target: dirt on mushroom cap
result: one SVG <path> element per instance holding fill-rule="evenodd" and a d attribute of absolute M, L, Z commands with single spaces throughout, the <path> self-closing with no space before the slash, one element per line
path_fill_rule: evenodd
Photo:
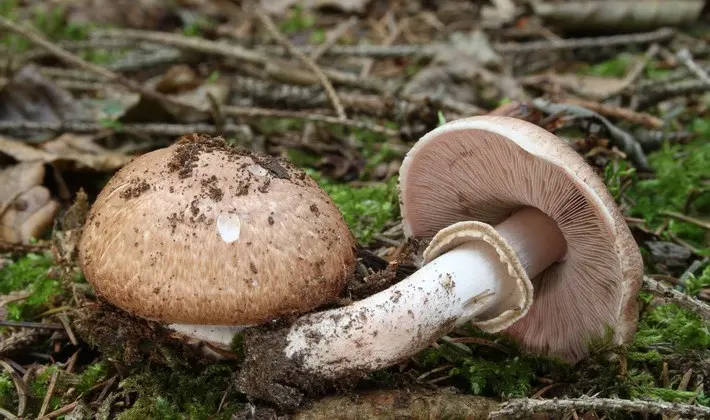
<path fill-rule="evenodd" d="M 307 311 L 329 302 L 337 296 L 354 271 L 354 240 L 342 216 L 324 191 L 306 174 L 285 161 L 227 145 L 223 139 L 203 136 L 186 136 L 170 147 L 145 154 L 120 170 L 109 182 L 94 203 L 82 237 L 80 260 L 86 276 L 100 295 L 113 304 L 143 317 L 173 323 L 232 325 L 260 323 L 278 316 Z M 318 215 L 310 208 L 317 204 Z M 140 193 L 133 192 L 137 184 Z M 324 261 L 322 255 L 332 256 Z"/>

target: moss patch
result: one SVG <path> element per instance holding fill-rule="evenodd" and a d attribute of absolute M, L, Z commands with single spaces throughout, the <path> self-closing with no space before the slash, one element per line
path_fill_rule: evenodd
<path fill-rule="evenodd" d="M 12 302 L 7 305 L 7 318 L 11 320 L 19 320 L 28 319 L 50 306 L 52 302 L 62 291 L 59 281 L 50 276 L 49 272 L 53 262 L 49 256 L 41 254 L 29 254 L 12 263 L 0 271 L 0 294 L 7 294 L 14 291 L 26 290 L 30 293 L 29 297 L 18 302 Z"/>

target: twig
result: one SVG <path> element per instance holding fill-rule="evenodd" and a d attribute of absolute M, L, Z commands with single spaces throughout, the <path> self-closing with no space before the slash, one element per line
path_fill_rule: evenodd
<path fill-rule="evenodd" d="M 80 345 L 74 334 L 71 328 L 71 326 L 68 319 L 64 313 L 61 313 L 57 315 L 58 320 L 59 319 L 63 326 L 71 343 L 75 346 L 76 346 Z"/>
<path fill-rule="evenodd" d="M 270 16 L 257 8 L 255 13 L 272 37 L 287 49 L 290 53 L 294 55 L 302 61 L 304 65 L 311 69 L 318 78 L 321 84 L 324 88 L 338 116 L 342 120 L 347 119 L 344 109 L 331 83 L 314 61 L 296 48 L 280 31 Z"/>
<path fill-rule="evenodd" d="M 61 330 L 65 328 L 59 324 L 22 321 L 0 320 L 0 326 L 10 327 L 29 328 L 49 329 L 56 330 Z"/>
<path fill-rule="evenodd" d="M 48 407 L 52 397 L 56 383 L 58 377 L 59 371 L 55 371 L 52 375 L 49 383 L 43 403 L 39 412 L 38 417 L 43 417 Z"/>
<path fill-rule="evenodd" d="M 710 322 L 710 306 L 693 297 L 683 293 L 670 287 L 665 286 L 658 281 L 645 275 L 643 278 L 643 288 L 664 299 L 667 303 L 671 303 L 690 311 L 696 314 L 706 322 Z"/>
<path fill-rule="evenodd" d="M 16 391 L 18 395 L 18 406 L 17 417 L 23 417 L 24 412 L 26 408 L 28 395 L 30 391 L 27 385 L 21 377 L 17 373 L 9 363 L 5 360 L 0 360 L 0 365 L 10 376 L 13 381 Z"/>
<path fill-rule="evenodd" d="M 630 156 L 635 164 L 643 170 L 650 170 L 648 160 L 637 140 L 630 134 L 611 123 L 608 119 L 597 113 L 581 106 L 555 103 L 543 98 L 536 98 L 531 103 L 538 109 L 550 115 L 561 115 L 565 114 L 570 115 L 576 118 L 595 120 L 606 128 L 610 138 L 617 147 Z"/>
<path fill-rule="evenodd" d="M 532 52 L 586 49 L 626 46 L 630 44 L 639 45 L 664 42 L 673 37 L 676 32 L 666 27 L 657 30 L 649 32 L 624 35 L 618 35 L 559 40 L 554 42 L 544 41 L 536 41 L 524 43 L 493 43 L 493 49 L 498 53 L 511 55 Z M 385 58 L 392 58 L 416 56 L 429 57 L 434 55 L 443 46 L 439 45 L 373 45 L 335 46 L 328 51 L 327 55 L 339 56 Z M 264 50 L 276 55 L 283 55 L 287 52 L 282 48 L 270 47 Z M 305 53 L 312 51 L 315 46 L 303 46 L 298 49 Z"/>
<path fill-rule="evenodd" d="M 11 243 L 0 239 L 0 252 L 7 253 L 17 254 L 22 253 L 41 252 L 47 250 L 51 247 L 51 244 L 43 242 L 39 244 L 33 244 Z"/>
<path fill-rule="evenodd" d="M 681 62 L 683 64 L 700 80 L 710 85 L 710 76 L 694 61 L 692 56 L 690 52 L 687 48 L 684 48 L 678 51 L 676 55 Z"/>
<path fill-rule="evenodd" d="M 498 53 L 505 54 L 518 54 L 532 52 L 585 49 L 604 48 L 608 48 L 622 46 L 627 46 L 630 44 L 638 45 L 656 43 L 667 41 L 675 35 L 675 31 L 669 28 L 663 28 L 649 32 L 624 35 L 618 35 L 561 40 L 556 42 L 542 41 L 536 41 L 525 43 L 514 43 L 494 44 L 493 47 Z"/>
<path fill-rule="evenodd" d="M 105 131 L 123 131 L 137 134 L 152 135 L 178 136 L 198 132 L 210 135 L 225 134 L 248 134 L 249 130 L 247 125 L 225 124 L 219 131 L 215 125 L 201 123 L 195 124 L 142 123 L 130 124 L 123 124 L 113 127 L 98 122 L 88 121 L 73 121 L 69 120 L 61 122 L 40 122 L 16 120 L 12 121 L 0 121 L 0 130 L 22 129 L 33 130 L 51 130 L 56 132 L 95 133 Z M 0 243 L 0 250 L 14 248 Z M 38 251 L 45 248 L 37 247 Z"/>
<path fill-rule="evenodd" d="M 656 84 L 653 88 L 649 88 L 638 100 L 637 109 L 642 109 L 647 108 L 659 102 L 677 97 L 695 94 L 702 94 L 710 91 L 710 85 L 704 81 L 700 80 L 685 80 L 676 82 Z"/>
<path fill-rule="evenodd" d="M 49 329 L 24 329 L 19 332 L 11 334 L 9 337 L 4 337 L 2 341 L 0 341 L 0 356 L 8 355 L 23 350 L 39 341 L 43 337 L 50 335 L 51 333 Z"/>
<path fill-rule="evenodd" d="M 663 127 L 664 123 L 661 119 L 647 113 L 637 112 L 630 109 L 576 98 L 564 98 L 562 102 L 570 104 L 578 105 L 598 113 L 603 116 L 620 118 L 634 123 L 641 124 L 650 128 L 657 129 Z"/>
<path fill-rule="evenodd" d="M 7 410 L 1 407 L 0 408 L 0 414 L 9 420 L 19 420 L 19 417 L 18 417 Z"/>
<path fill-rule="evenodd" d="M 710 230 L 710 222 L 705 221 L 688 216 L 681 213 L 665 210 L 663 210 L 658 213 L 660 214 L 671 217 L 675 219 L 690 223 L 705 229 Z"/>
<path fill-rule="evenodd" d="M 355 16 L 351 16 L 348 20 L 341 22 L 331 31 L 327 34 L 325 42 L 312 51 L 309 56 L 311 60 L 315 63 L 331 48 L 332 48 L 345 33 L 357 24 L 358 20 Z"/>
<path fill-rule="evenodd" d="M 38 419 L 36 420 L 47 420 L 58 417 L 67 413 L 71 412 L 78 405 L 79 401 L 75 401 L 75 402 L 69 404 L 43 416 L 44 417 L 38 417 Z"/>
<path fill-rule="evenodd" d="M 126 39 L 149 41 L 195 51 L 205 54 L 212 54 L 235 59 L 236 61 L 265 66 L 272 64 L 275 60 L 264 53 L 246 49 L 238 46 L 199 38 L 182 36 L 183 35 L 152 31 L 129 29 L 95 29 L 91 35 L 95 36 L 114 37 Z M 353 74 L 331 69 L 322 68 L 322 73 L 334 82 L 344 85 L 380 92 L 384 92 L 389 89 L 388 85 L 379 80 L 371 78 L 365 79 Z M 279 70 L 279 66 L 271 65 L 275 68 Z M 313 83 L 318 83 L 316 78 Z"/>
<path fill-rule="evenodd" d="M 508 417 L 528 417 L 535 413 L 545 412 L 550 413 L 568 412 L 572 410 L 587 411 L 615 411 L 670 415 L 677 414 L 687 418 L 710 418 L 710 408 L 701 406 L 674 403 L 638 400 L 629 400 L 606 398 L 593 398 L 584 396 L 579 398 L 567 399 L 560 399 L 538 400 L 526 398 L 514 399 L 502 405 L 500 409 L 489 414 L 489 418 Z"/>

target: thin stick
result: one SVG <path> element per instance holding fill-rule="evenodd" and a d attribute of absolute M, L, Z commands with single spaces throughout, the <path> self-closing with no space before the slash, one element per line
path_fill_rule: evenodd
<path fill-rule="evenodd" d="M 71 403 L 52 412 L 42 417 L 38 417 L 38 419 L 36 420 L 47 420 L 58 417 L 67 413 L 71 412 L 77 406 L 79 402 L 75 401 L 75 402 Z"/>
<path fill-rule="evenodd" d="M 324 88 L 338 116 L 342 120 L 347 119 L 344 109 L 332 85 L 328 79 L 319 68 L 315 62 L 298 49 L 285 37 L 281 33 L 274 22 L 267 14 L 256 8 L 255 13 L 262 23 L 272 36 L 292 54 L 300 59 L 306 66 L 312 70 L 317 77 Z"/>
<path fill-rule="evenodd" d="M 80 345 L 74 334 L 69 321 L 65 314 L 64 313 L 60 313 L 57 317 L 59 319 L 63 326 L 71 343 L 76 346 Z"/>
<path fill-rule="evenodd" d="M 665 210 L 663 210 L 658 213 L 660 214 L 671 217 L 678 220 L 693 224 L 702 228 L 710 230 L 710 222 L 705 221 L 688 216 L 681 213 Z"/>
<path fill-rule="evenodd" d="M 9 420 L 18 420 L 19 418 L 10 412 L 5 409 L 1 407 L 0 408 L 0 414 Z"/>
<path fill-rule="evenodd" d="M 607 117 L 621 118 L 631 122 L 641 124 L 649 128 L 657 129 L 663 127 L 664 123 L 661 119 L 647 113 L 637 112 L 630 109 L 576 98 L 565 98 L 560 102 L 581 106 Z"/>
<path fill-rule="evenodd" d="M 707 72 L 694 61 L 692 56 L 690 52 L 687 48 L 682 48 L 676 55 L 679 60 L 694 74 L 697 78 L 705 83 L 710 84 L 710 77 Z"/>
<path fill-rule="evenodd" d="M 696 314 L 706 322 L 710 322 L 710 306 L 693 297 L 666 286 L 656 280 L 646 276 L 643 276 L 643 288 L 658 296 L 663 298 L 667 301 L 692 312 Z"/>
<path fill-rule="evenodd" d="M 674 403 L 638 400 L 629 400 L 606 398 L 593 398 L 584 396 L 579 398 L 540 400 L 525 398 L 511 400 L 503 405 L 500 409 L 489 414 L 489 418 L 507 417 L 528 417 L 535 413 L 545 412 L 550 413 L 557 413 L 568 412 L 572 410 L 585 411 L 612 411 L 633 412 L 670 415 L 676 414 L 686 418 L 706 418 L 710 416 L 710 408 L 701 406 Z"/>
<path fill-rule="evenodd" d="M 62 330 L 64 326 L 57 324 L 36 322 L 20 321 L 0 320 L 0 326 L 12 327 L 27 328 L 51 329 L 56 330 Z"/>
<path fill-rule="evenodd" d="M 39 413 L 37 417 L 43 417 L 47 410 L 53 394 L 56 383 L 58 377 L 59 371 L 55 371 L 52 375 L 47 390 L 44 400 Z"/>
<path fill-rule="evenodd" d="M 326 41 L 321 45 L 310 53 L 310 59 L 315 63 L 331 48 L 335 45 L 340 38 L 349 30 L 357 24 L 358 20 L 355 16 L 353 16 L 345 21 L 340 23 L 331 31 L 326 36 Z"/>

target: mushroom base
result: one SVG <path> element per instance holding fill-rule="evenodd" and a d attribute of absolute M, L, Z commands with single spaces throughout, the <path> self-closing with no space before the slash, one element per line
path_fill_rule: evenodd
<path fill-rule="evenodd" d="M 230 347 L 235 335 L 243 331 L 252 325 L 237 325 L 233 326 L 213 325 L 174 324 L 168 324 L 166 328 L 193 339 L 198 340 L 205 341 L 217 346 L 221 347 L 226 350 Z"/>

